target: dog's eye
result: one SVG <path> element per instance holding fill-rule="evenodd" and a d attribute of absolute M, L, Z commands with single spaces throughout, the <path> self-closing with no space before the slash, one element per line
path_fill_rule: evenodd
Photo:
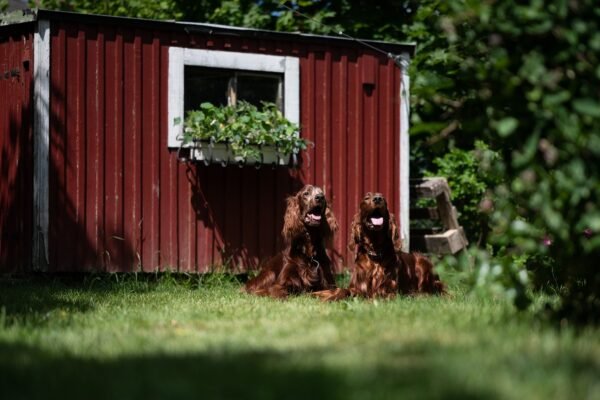
<path fill-rule="evenodd" d="M 368 200 L 370 197 L 370 195 L 366 195 L 364 198 L 364 200 Z"/>
<path fill-rule="evenodd" d="M 307 191 L 306 190 L 303 194 L 304 197 L 308 197 L 310 193 Z"/>

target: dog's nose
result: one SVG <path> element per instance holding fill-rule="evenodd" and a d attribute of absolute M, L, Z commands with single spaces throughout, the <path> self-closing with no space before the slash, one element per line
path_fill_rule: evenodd
<path fill-rule="evenodd" d="M 316 201 L 321 202 L 325 199 L 324 194 L 322 193 L 317 193 L 315 197 Z"/>
<path fill-rule="evenodd" d="M 383 201 L 383 197 L 382 196 L 377 194 L 373 196 L 373 202 L 377 204 L 381 203 Z"/>

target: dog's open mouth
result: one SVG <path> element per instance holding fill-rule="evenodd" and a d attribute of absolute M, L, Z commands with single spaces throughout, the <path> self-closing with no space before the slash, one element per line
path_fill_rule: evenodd
<path fill-rule="evenodd" d="M 378 230 L 382 228 L 384 224 L 385 221 L 381 211 L 378 209 L 376 209 L 367 217 L 366 222 L 367 227 L 374 230 Z"/>
<path fill-rule="evenodd" d="M 312 226 L 320 225 L 321 221 L 323 208 L 319 206 L 316 206 L 309 210 L 306 214 L 304 219 L 306 223 Z"/>

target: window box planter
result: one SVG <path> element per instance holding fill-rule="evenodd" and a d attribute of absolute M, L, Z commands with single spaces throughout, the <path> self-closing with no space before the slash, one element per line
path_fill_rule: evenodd
<path fill-rule="evenodd" d="M 274 103 L 262 102 L 262 110 L 245 101 L 240 101 L 234 106 L 215 106 L 209 103 L 202 103 L 199 109 L 188 112 L 186 119 L 180 157 L 192 161 L 201 161 L 206 165 L 213 164 L 245 166 L 250 165 L 259 166 L 263 164 L 274 166 L 290 166 L 290 159 L 296 160 L 295 154 L 307 147 L 307 141 L 299 137 L 299 127 L 285 118 Z M 181 157 L 182 153 L 188 157 Z"/>
<path fill-rule="evenodd" d="M 274 166 L 288 166 L 292 157 L 291 154 L 285 154 L 278 152 L 274 146 L 265 146 L 259 149 L 260 157 L 250 156 L 246 158 L 235 155 L 227 143 L 211 143 L 207 141 L 197 141 L 189 146 L 189 160 L 202 162 L 206 165 L 215 164 L 219 164 L 223 166 L 231 165 L 246 166 L 259 166 L 263 164 Z"/>

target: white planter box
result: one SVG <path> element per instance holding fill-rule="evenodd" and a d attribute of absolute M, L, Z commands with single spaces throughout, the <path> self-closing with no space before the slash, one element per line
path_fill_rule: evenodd
<path fill-rule="evenodd" d="M 234 156 L 231 151 L 225 143 L 219 143 L 211 144 L 207 142 L 199 142 L 190 147 L 190 160 L 201 161 L 207 164 L 220 164 L 224 166 L 229 165 L 249 165 L 251 166 L 259 164 L 271 165 L 288 166 L 290 161 L 291 155 L 285 155 L 277 152 L 274 146 L 266 146 L 262 148 L 262 157 L 258 159 L 250 158 L 245 160 L 240 157 Z"/>

